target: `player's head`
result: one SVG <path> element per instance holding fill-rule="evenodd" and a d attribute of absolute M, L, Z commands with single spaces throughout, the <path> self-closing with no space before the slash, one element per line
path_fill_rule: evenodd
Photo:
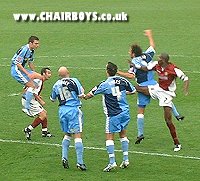
<path fill-rule="evenodd" d="M 36 36 L 30 36 L 28 40 L 29 48 L 32 49 L 30 50 L 35 49 L 39 47 L 39 38 Z"/>
<path fill-rule="evenodd" d="M 169 63 L 169 55 L 166 53 L 161 53 L 158 58 L 158 64 L 161 66 L 165 65 Z"/>
<path fill-rule="evenodd" d="M 44 78 L 44 80 L 48 80 L 51 76 L 52 75 L 51 72 L 50 68 L 46 67 L 41 69 L 41 74 Z"/>
<path fill-rule="evenodd" d="M 118 67 L 116 67 L 118 66 L 112 63 L 113 62 L 108 62 L 107 67 L 106 65 L 106 70 L 109 76 L 113 76 L 116 75 Z"/>
<path fill-rule="evenodd" d="M 67 68 L 65 67 L 60 67 L 58 70 L 58 74 L 61 78 L 65 78 L 69 77 L 69 72 Z"/>
<path fill-rule="evenodd" d="M 130 57 L 132 58 L 137 57 L 142 55 L 142 50 L 140 46 L 136 44 L 135 44 L 131 45 L 131 46 L 128 53 L 129 53 Z"/>

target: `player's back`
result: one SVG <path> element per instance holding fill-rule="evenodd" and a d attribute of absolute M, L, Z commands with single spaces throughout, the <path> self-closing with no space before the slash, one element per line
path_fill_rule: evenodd
<path fill-rule="evenodd" d="M 84 91 L 79 81 L 75 78 L 64 78 L 60 80 L 59 80 L 54 84 L 53 89 L 51 96 L 51 97 L 54 101 L 57 97 L 59 101 L 59 106 L 65 105 L 68 106 L 79 106 L 81 105 L 81 101 L 80 101 L 78 96 L 84 93 Z"/>
<path fill-rule="evenodd" d="M 114 76 L 112 77 L 107 77 L 109 78 L 105 81 L 99 84 L 93 91 L 94 95 L 99 94 L 103 94 L 103 102 L 104 110 L 105 114 L 108 114 L 108 116 L 113 116 L 118 114 L 125 110 L 129 109 L 129 106 L 127 102 L 126 95 L 126 91 L 133 92 L 135 91 L 135 89 L 131 83 L 127 80 L 124 78 L 118 76 Z"/>
<path fill-rule="evenodd" d="M 135 68 L 134 70 L 137 83 L 141 86 L 155 85 L 157 83 L 154 79 L 154 72 L 152 70 L 148 71 L 140 70 L 142 69 L 137 69 Z M 155 53 L 155 52 L 154 48 L 150 46 L 141 56 L 135 57 L 132 59 L 132 62 L 134 65 L 147 66 L 148 63 L 151 62 Z"/>
<path fill-rule="evenodd" d="M 33 58 L 34 50 L 30 50 L 28 44 L 23 46 L 14 54 L 14 55 L 12 59 L 11 66 L 13 66 L 17 64 L 22 64 L 23 67 L 25 67 L 25 65 L 27 62 L 28 61 L 33 61 Z"/>

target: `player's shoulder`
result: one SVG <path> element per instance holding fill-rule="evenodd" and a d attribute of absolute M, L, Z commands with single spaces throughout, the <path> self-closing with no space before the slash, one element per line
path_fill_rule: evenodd
<path fill-rule="evenodd" d="M 62 80 L 60 79 L 55 82 L 53 87 L 57 87 L 58 85 L 62 85 Z"/>
<path fill-rule="evenodd" d="M 153 53 L 151 52 L 155 53 L 156 52 L 154 48 L 151 46 L 150 46 L 146 49 L 145 53 Z"/>
<path fill-rule="evenodd" d="M 118 80 L 118 83 L 122 84 L 120 85 L 126 84 L 130 84 L 130 81 L 124 77 L 120 76 L 115 76 L 114 78 L 117 83 Z"/>
<path fill-rule="evenodd" d="M 119 76 L 115 76 L 116 81 L 117 80 L 128 81 L 125 77 Z"/>
<path fill-rule="evenodd" d="M 143 60 L 142 59 L 141 56 L 137 56 L 139 57 L 134 57 L 131 62 L 134 64 L 139 63 Z"/>
<path fill-rule="evenodd" d="M 68 78 L 69 82 L 73 83 L 71 84 L 81 85 L 81 83 L 78 78 L 74 77 L 70 78 L 72 77 Z"/>
<path fill-rule="evenodd" d="M 171 70 L 179 67 L 176 66 L 176 65 L 170 62 L 167 67 L 169 68 L 167 69 L 171 69 Z"/>
<path fill-rule="evenodd" d="M 107 80 L 102 80 L 98 85 L 98 86 L 102 85 L 107 84 L 112 80 L 109 79 L 105 79 Z"/>
<path fill-rule="evenodd" d="M 21 46 L 21 49 L 24 51 L 30 50 L 28 44 Z"/>

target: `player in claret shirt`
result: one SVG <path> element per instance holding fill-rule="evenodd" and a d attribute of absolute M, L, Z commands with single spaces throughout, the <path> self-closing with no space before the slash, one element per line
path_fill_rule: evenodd
<path fill-rule="evenodd" d="M 47 112 L 44 108 L 45 102 L 41 96 L 41 92 L 43 88 L 43 83 L 51 78 L 51 70 L 47 67 L 41 69 L 41 75 L 42 79 L 33 79 L 33 80 L 35 87 L 33 94 L 35 96 L 31 99 L 30 104 L 29 112 L 27 112 L 25 108 L 26 106 L 26 102 L 27 96 L 26 92 L 28 88 L 28 87 L 26 88 L 22 97 L 22 104 L 23 108 L 22 111 L 27 114 L 27 115 L 32 117 L 36 116 L 36 117 L 33 122 L 24 129 L 24 132 L 27 140 L 31 140 L 31 133 L 33 130 L 34 129 L 41 124 L 42 126 L 42 137 L 52 137 L 52 135 L 48 130 L 48 126 L 47 128 L 48 123 L 47 118 Z"/>
<path fill-rule="evenodd" d="M 138 92 L 141 92 L 147 95 L 152 95 L 150 96 L 154 99 L 158 99 L 159 101 L 159 105 L 164 108 L 164 117 L 167 125 L 170 131 L 170 133 L 174 142 L 175 148 L 174 146 L 174 151 L 178 151 L 181 149 L 181 145 L 177 136 L 176 130 L 175 126 L 172 121 L 172 100 L 174 96 L 175 98 L 176 83 L 176 79 L 177 77 L 184 81 L 184 95 L 188 95 L 189 80 L 187 76 L 174 64 L 170 62 L 169 61 L 169 55 L 166 53 L 162 53 L 159 57 L 158 62 L 152 62 L 147 65 L 148 66 L 135 65 L 138 69 L 146 71 L 153 70 L 157 72 L 158 76 L 158 82 L 159 84 L 152 86 L 148 86 L 144 87 L 138 86 L 136 87 Z"/>

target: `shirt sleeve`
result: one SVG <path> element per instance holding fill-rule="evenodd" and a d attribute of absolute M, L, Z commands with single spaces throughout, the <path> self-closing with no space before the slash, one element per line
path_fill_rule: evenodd
<path fill-rule="evenodd" d="M 80 98 L 83 94 L 84 96 L 84 89 L 79 80 L 75 78 L 72 80 L 74 80 L 77 86 L 78 90 L 78 95 Z"/>
<path fill-rule="evenodd" d="M 183 72 L 183 71 L 178 68 L 174 68 L 174 70 L 177 76 L 178 77 L 182 80 L 184 81 L 188 80 L 188 78 Z"/>
<path fill-rule="evenodd" d="M 155 54 L 156 53 L 155 49 L 151 46 L 144 52 L 150 56 L 147 60 L 147 62 L 151 61 L 151 60 Z"/>
<path fill-rule="evenodd" d="M 150 61 L 147 65 L 147 69 L 150 70 L 152 70 L 158 63 L 158 61 Z"/>

